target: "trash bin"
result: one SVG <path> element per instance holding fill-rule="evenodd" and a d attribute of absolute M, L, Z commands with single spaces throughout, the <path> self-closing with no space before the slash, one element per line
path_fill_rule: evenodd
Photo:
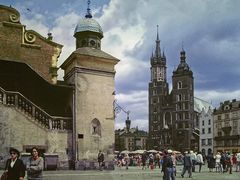
<path fill-rule="evenodd" d="M 30 157 L 31 157 L 31 153 L 21 153 L 20 159 L 22 160 L 26 168 L 26 163 L 28 162 Z"/>
<path fill-rule="evenodd" d="M 44 166 L 45 170 L 57 170 L 58 166 L 58 158 L 59 160 L 58 154 L 50 154 L 44 153 Z"/>

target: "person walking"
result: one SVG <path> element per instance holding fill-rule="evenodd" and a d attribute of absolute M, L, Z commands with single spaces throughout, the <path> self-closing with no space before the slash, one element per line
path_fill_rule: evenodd
<path fill-rule="evenodd" d="M 236 172 L 239 171 L 240 171 L 240 152 L 238 152 L 236 156 L 237 160 L 236 168 Z"/>
<path fill-rule="evenodd" d="M 149 166 L 152 171 L 154 168 L 154 157 L 152 153 L 148 155 L 150 156 L 148 157 L 149 161 Z"/>
<path fill-rule="evenodd" d="M 219 152 L 218 151 L 215 157 L 216 167 L 216 172 L 223 173 L 223 168 L 221 162 L 221 156 Z"/>
<path fill-rule="evenodd" d="M 192 176 L 192 161 L 190 155 L 190 153 L 186 151 L 184 154 L 183 161 L 183 170 L 181 174 L 182 179 L 183 178 L 186 171 L 188 171 L 189 178 L 193 177 Z"/>
<path fill-rule="evenodd" d="M 161 157 L 159 152 L 158 151 L 155 155 L 155 168 L 158 166 L 160 170 L 160 159 Z"/>
<path fill-rule="evenodd" d="M 195 171 L 196 157 L 197 158 L 195 153 L 191 150 L 190 152 L 190 156 L 192 161 L 192 172 L 196 172 Z"/>
<path fill-rule="evenodd" d="M 10 148 L 9 152 L 10 154 L 10 160 L 9 158 L 6 162 L 5 169 L 5 173 L 9 174 L 8 175 L 7 180 L 23 180 L 25 175 L 25 167 L 22 160 L 20 158 L 19 160 L 20 154 L 20 153 L 17 149 L 13 148 Z"/>
<path fill-rule="evenodd" d="M 130 161 L 129 155 L 126 153 L 124 158 L 126 169 L 128 169 L 129 163 L 129 159 Z"/>
<path fill-rule="evenodd" d="M 27 179 L 30 180 L 41 180 L 43 179 L 43 175 L 44 161 L 42 157 L 40 157 L 40 153 L 38 149 L 35 147 L 34 146 L 31 150 L 31 156 L 27 162 L 26 166 L 27 170 Z"/>
<path fill-rule="evenodd" d="M 162 160 L 162 172 L 164 173 L 163 176 L 163 180 L 174 180 L 176 179 L 175 174 L 175 169 L 173 165 L 172 154 L 172 150 L 165 150 L 164 153 Z"/>
<path fill-rule="evenodd" d="M 100 149 L 98 155 L 98 156 L 99 170 L 102 171 L 103 164 L 104 160 L 104 155 Z"/>
<path fill-rule="evenodd" d="M 209 172 L 213 172 L 213 170 L 215 167 L 215 160 L 213 154 L 214 153 L 210 153 L 208 156 L 207 160 L 208 164 Z"/>
<path fill-rule="evenodd" d="M 142 170 L 146 169 L 146 167 L 147 155 L 146 151 L 142 154 L 141 158 L 142 164 Z"/>
<path fill-rule="evenodd" d="M 232 157 L 230 153 L 229 151 L 226 155 L 226 171 L 227 173 L 229 169 L 229 174 L 232 174 L 232 165 L 233 167 Z"/>
<path fill-rule="evenodd" d="M 201 171 L 201 169 L 204 162 L 203 161 L 203 157 L 201 153 L 202 152 L 198 152 L 197 156 L 196 157 L 196 161 L 199 166 L 199 174 Z"/>

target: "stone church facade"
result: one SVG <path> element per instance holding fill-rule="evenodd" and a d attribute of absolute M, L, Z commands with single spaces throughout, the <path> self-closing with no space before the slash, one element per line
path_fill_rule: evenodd
<path fill-rule="evenodd" d="M 0 156 L 6 159 L 8 156 L 8 151 L 10 147 L 14 147 L 20 150 L 22 153 L 27 152 L 34 146 L 38 147 L 42 153 L 53 154 L 57 154 L 60 168 L 68 168 L 71 161 L 77 169 L 95 168 L 97 163 L 97 156 L 99 149 L 105 153 L 106 165 L 112 168 L 112 164 L 114 145 L 114 110 L 113 112 L 115 66 L 120 60 L 101 50 L 101 40 L 104 36 L 100 25 L 93 19 L 89 7 L 85 17 L 80 20 L 75 30 L 74 35 L 76 39 L 76 49 L 64 62 L 60 67 L 64 70 L 64 81 L 57 80 L 57 62 L 63 46 L 53 41 L 50 33 L 47 38 L 32 30 L 27 30 L 26 26 L 20 23 L 20 13 L 15 8 L 0 5 Z"/>
<path fill-rule="evenodd" d="M 194 101 L 194 82 L 193 73 L 190 68 L 186 61 L 186 54 L 183 48 L 180 54 L 180 62 L 177 68 L 173 71 L 172 80 L 172 90 L 173 91 L 169 92 L 169 85 L 167 81 L 167 65 L 166 67 L 167 61 L 164 52 L 161 52 L 159 36 L 157 32 L 157 35 L 155 53 L 153 53 L 150 60 L 151 64 L 151 80 L 149 84 L 149 148 L 159 150 L 167 149 L 171 148 L 179 151 L 183 151 L 193 149 L 197 149 L 194 145 L 198 140 L 198 134 L 196 137 L 194 131 L 195 126 Z"/>

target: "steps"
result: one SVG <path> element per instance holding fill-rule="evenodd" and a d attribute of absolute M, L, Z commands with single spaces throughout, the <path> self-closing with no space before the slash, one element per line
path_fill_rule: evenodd
<path fill-rule="evenodd" d="M 43 127 L 50 130 L 71 130 L 72 128 L 72 118 L 70 117 L 62 117 L 52 116 L 36 105 L 20 93 L 19 92 L 7 91 L 0 87 L 0 102 L 1 104 L 15 108 L 23 113 L 33 119 L 39 124 Z"/>

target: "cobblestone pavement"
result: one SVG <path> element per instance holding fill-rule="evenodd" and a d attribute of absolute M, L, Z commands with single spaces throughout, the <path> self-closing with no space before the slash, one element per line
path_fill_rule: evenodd
<path fill-rule="evenodd" d="M 152 170 L 148 169 L 144 170 L 138 167 L 130 167 L 127 171 L 123 166 L 121 169 L 117 167 L 114 171 L 105 171 L 107 170 L 101 171 L 94 170 L 84 171 L 73 171 L 69 170 L 65 171 L 44 171 L 44 180 L 81 180 L 135 180 L 162 180 L 163 172 L 162 174 L 159 168 Z M 184 179 L 180 175 L 181 170 L 182 172 L 182 166 L 178 166 L 177 169 L 177 174 L 176 179 L 180 179 L 185 180 L 183 179 L 204 180 L 240 180 L 240 172 L 237 172 L 233 171 L 233 174 L 226 173 L 222 174 L 214 172 L 209 172 L 205 165 L 204 167 L 203 165 L 202 171 L 201 173 L 195 172 L 197 173 L 193 173 L 193 177 L 189 179 L 186 172 Z M 198 170 L 198 167 L 195 168 Z"/>

